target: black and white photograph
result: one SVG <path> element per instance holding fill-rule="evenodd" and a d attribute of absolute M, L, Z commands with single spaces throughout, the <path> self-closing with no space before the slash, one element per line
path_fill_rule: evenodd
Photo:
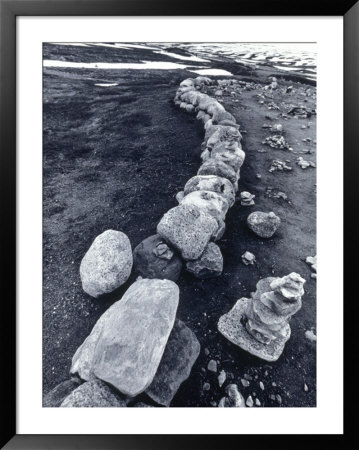
<path fill-rule="evenodd" d="M 44 42 L 42 48 L 43 117 L 42 180 L 42 262 L 43 266 L 42 307 L 42 406 L 48 408 L 108 407 L 117 408 L 211 408 L 232 407 L 255 408 L 317 408 L 317 250 L 316 246 L 317 150 L 317 43 L 313 42 Z"/>

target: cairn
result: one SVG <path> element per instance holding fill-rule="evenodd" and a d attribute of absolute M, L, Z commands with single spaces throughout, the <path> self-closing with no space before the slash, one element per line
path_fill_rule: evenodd
<path fill-rule="evenodd" d="M 301 298 L 305 292 L 303 286 L 306 281 L 298 274 L 294 272 L 281 278 L 268 277 L 261 280 L 257 283 L 256 292 L 252 293 L 250 298 L 240 298 L 231 310 L 220 318 L 218 324 L 218 330 L 229 340 L 243 349 L 260 358 L 269 361 L 276 361 L 282 353 L 286 342 L 290 337 L 291 331 L 289 320 L 302 306 Z"/>

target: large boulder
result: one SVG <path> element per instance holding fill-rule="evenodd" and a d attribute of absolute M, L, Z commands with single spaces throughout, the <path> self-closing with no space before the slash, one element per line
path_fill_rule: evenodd
<path fill-rule="evenodd" d="M 82 284 L 84 291 L 93 297 L 98 297 L 103 294 L 109 293 L 116 289 L 126 282 L 131 272 L 133 262 L 131 245 L 127 236 L 123 232 L 112 230 L 107 230 L 95 238 L 94 241 L 82 260 L 80 266 L 80 273 Z"/>
<path fill-rule="evenodd" d="M 178 250 L 185 260 L 193 260 L 199 258 L 212 236 L 218 230 L 218 223 L 212 216 L 202 211 L 195 205 L 182 204 L 169 210 L 162 218 L 157 227 L 157 233 Z"/>
<path fill-rule="evenodd" d="M 98 321 L 89 336 L 75 354 L 72 362 L 71 373 L 77 373 L 83 379 L 89 379 L 98 378 L 110 384 L 127 396 L 132 397 L 144 391 L 151 383 L 157 370 L 174 323 L 179 297 L 179 290 L 176 284 L 170 280 L 148 279 L 140 279 L 130 286 L 122 298 L 111 306 Z"/>
<path fill-rule="evenodd" d="M 182 260 L 167 244 L 162 237 L 157 234 L 144 239 L 133 251 L 134 265 L 134 271 L 136 275 L 146 278 L 168 279 L 174 281 L 178 280 L 182 267 Z"/>
<path fill-rule="evenodd" d="M 61 407 L 126 407 L 125 401 L 117 394 L 113 392 L 109 386 L 99 380 L 92 380 L 81 385 L 70 393 L 61 403 Z"/>
<path fill-rule="evenodd" d="M 197 191 L 210 191 L 215 192 L 224 197 L 227 201 L 230 208 L 235 202 L 235 194 L 233 186 L 231 182 L 225 178 L 219 177 L 215 175 L 198 175 L 191 178 L 186 184 L 184 188 L 184 196 L 185 196 L 192 192 Z"/>
<path fill-rule="evenodd" d="M 188 261 L 186 264 L 186 269 L 198 278 L 203 279 L 220 276 L 223 270 L 223 257 L 219 248 L 214 242 L 210 242 L 199 259 L 192 261 Z"/>
<path fill-rule="evenodd" d="M 266 212 L 257 211 L 252 213 L 248 216 L 247 221 L 248 226 L 254 233 L 263 238 L 268 238 L 272 237 L 278 228 L 281 222 L 280 217 L 276 216 L 274 212 L 264 213 Z"/>
<path fill-rule="evenodd" d="M 174 396 L 182 383 L 189 377 L 192 367 L 200 353 L 200 345 L 194 333 L 180 320 L 176 320 L 170 336 L 160 364 L 156 374 L 151 384 L 146 390 L 146 394 L 158 403 L 165 406 L 169 406 Z"/>
<path fill-rule="evenodd" d="M 43 407 L 59 407 L 65 398 L 83 382 L 80 379 L 76 377 L 63 381 L 54 388 L 44 396 L 43 401 Z"/>

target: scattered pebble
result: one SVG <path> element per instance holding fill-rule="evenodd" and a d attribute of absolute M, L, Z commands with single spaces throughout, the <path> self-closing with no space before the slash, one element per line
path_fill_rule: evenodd
<path fill-rule="evenodd" d="M 259 399 L 257 398 L 256 397 L 255 402 L 256 406 L 261 406 L 261 403 Z"/>
<path fill-rule="evenodd" d="M 308 256 L 305 261 L 308 265 L 310 265 L 312 270 L 315 272 L 317 272 L 317 256 L 311 257 L 312 256 Z"/>
<path fill-rule="evenodd" d="M 208 383 L 204 383 L 203 388 L 204 391 L 209 391 L 210 389 L 210 384 Z"/>
<path fill-rule="evenodd" d="M 218 378 L 218 383 L 221 388 L 224 383 L 226 379 L 226 374 L 224 370 L 222 370 L 219 375 Z"/>
<path fill-rule="evenodd" d="M 293 168 L 286 163 L 286 162 L 279 160 L 273 160 L 269 169 L 269 172 L 272 173 L 278 170 L 281 171 L 291 171 L 292 169 Z"/>
<path fill-rule="evenodd" d="M 205 348 L 204 351 L 206 356 L 210 355 L 208 354 L 210 353 L 208 348 Z"/>
<path fill-rule="evenodd" d="M 212 371 L 213 372 L 217 372 L 217 362 L 213 359 L 209 361 L 208 366 L 208 370 Z"/>
<path fill-rule="evenodd" d="M 240 195 L 240 202 L 242 206 L 251 206 L 255 204 L 254 200 L 255 196 L 249 192 L 245 191 L 242 191 Z"/>
<path fill-rule="evenodd" d="M 254 264 L 256 260 L 255 255 L 248 251 L 246 251 L 242 256 L 242 260 L 245 265 L 252 265 Z"/>
<path fill-rule="evenodd" d="M 309 167 L 316 167 L 316 165 L 315 163 L 311 161 L 307 161 L 302 158 L 304 157 L 298 157 L 296 161 L 297 165 L 298 165 L 303 169 L 305 169 Z"/>
<path fill-rule="evenodd" d="M 307 392 L 309 391 L 309 389 L 306 383 L 304 383 L 304 391 Z"/>
<path fill-rule="evenodd" d="M 248 387 L 250 385 L 249 381 L 242 378 L 241 381 L 241 382 L 244 387 Z"/>
<path fill-rule="evenodd" d="M 312 330 L 307 330 L 305 333 L 305 337 L 309 340 L 313 342 L 316 342 L 317 338 L 317 337 Z"/>
<path fill-rule="evenodd" d="M 281 406 L 282 402 L 282 399 L 280 395 L 278 393 L 276 396 L 276 399 L 279 405 L 280 404 Z"/>
<path fill-rule="evenodd" d="M 265 389 L 264 385 L 262 381 L 260 381 L 259 384 L 260 387 L 263 391 Z"/>
<path fill-rule="evenodd" d="M 249 396 L 246 401 L 246 405 L 249 407 L 253 407 L 254 403 L 252 397 L 253 396 Z"/>

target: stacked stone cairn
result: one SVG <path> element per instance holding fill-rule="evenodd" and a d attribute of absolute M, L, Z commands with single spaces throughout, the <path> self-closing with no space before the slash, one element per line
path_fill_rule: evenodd
<path fill-rule="evenodd" d="M 203 121 L 205 133 L 201 156 L 202 162 L 197 174 L 186 183 L 184 190 L 176 195 L 179 205 L 168 211 L 162 218 L 157 227 L 157 232 L 169 246 L 179 253 L 186 264 L 186 269 L 199 278 L 205 278 L 219 276 L 223 269 L 223 258 L 219 248 L 215 243 L 223 236 L 225 229 L 225 217 L 228 210 L 235 202 L 235 194 L 238 190 L 238 181 L 240 177 L 240 170 L 245 158 L 245 154 L 241 146 L 242 137 L 235 119 L 219 102 L 201 91 L 213 82 L 210 78 L 200 76 L 194 79 L 187 79 L 182 82 L 176 93 L 174 100 L 175 104 L 190 113 L 196 113 L 197 119 Z"/>
<path fill-rule="evenodd" d="M 257 283 L 256 292 L 252 293 L 250 298 L 240 298 L 231 310 L 220 318 L 218 324 L 218 329 L 226 338 L 246 351 L 262 359 L 269 361 L 276 361 L 282 353 L 286 342 L 290 338 L 291 330 L 288 320 L 302 307 L 301 297 L 304 293 L 304 286 L 305 280 L 298 274 L 294 272 L 281 278 L 268 277 L 261 280 Z"/>

